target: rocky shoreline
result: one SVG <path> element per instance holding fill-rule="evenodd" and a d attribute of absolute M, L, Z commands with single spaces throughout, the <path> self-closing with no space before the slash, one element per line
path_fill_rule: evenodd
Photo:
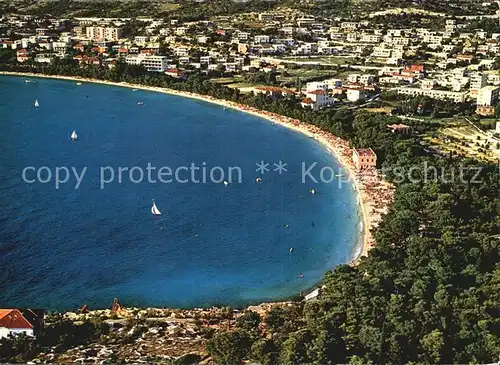
<path fill-rule="evenodd" d="M 61 314 L 46 314 L 45 326 L 51 326 L 62 320 L 70 322 L 76 326 L 83 326 L 88 323 L 99 323 L 100 328 L 105 328 L 105 334 L 101 334 L 96 340 L 86 344 L 71 346 L 63 351 L 59 351 L 57 347 L 52 347 L 49 351 L 40 353 L 29 363 L 71 363 L 92 364 L 127 363 L 211 364 L 212 360 L 206 349 L 206 341 L 218 332 L 233 329 L 237 318 L 247 311 L 253 311 L 259 314 L 263 320 L 268 312 L 275 306 L 292 306 L 293 302 L 286 302 L 266 303 L 255 306 L 250 306 L 242 310 L 232 309 L 228 307 L 220 307 L 187 309 L 137 308 L 124 308 L 115 300 L 112 309 L 93 310 L 89 311 L 85 309 L 78 311 Z"/>

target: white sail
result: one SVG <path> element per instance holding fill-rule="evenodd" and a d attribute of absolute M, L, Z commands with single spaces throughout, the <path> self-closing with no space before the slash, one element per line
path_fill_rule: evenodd
<path fill-rule="evenodd" d="M 153 215 L 161 215 L 161 213 L 154 202 L 153 203 L 153 207 L 152 205 L 151 211 Z"/>
<path fill-rule="evenodd" d="M 77 138 L 77 135 L 75 130 L 74 130 L 71 135 L 71 139 L 74 140 L 78 139 Z"/>
<path fill-rule="evenodd" d="M 39 107 L 39 103 L 38 100 L 35 100 L 34 106 L 37 107 Z"/>

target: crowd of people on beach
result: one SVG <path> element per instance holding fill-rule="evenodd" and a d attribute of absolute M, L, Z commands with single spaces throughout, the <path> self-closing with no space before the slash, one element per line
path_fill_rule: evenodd
<path fill-rule="evenodd" d="M 364 254 L 376 244 L 370 231 L 377 226 L 393 200 L 394 188 L 391 184 L 383 180 L 381 173 L 374 168 L 370 169 L 357 170 L 353 160 L 353 149 L 350 147 L 349 142 L 336 136 L 313 125 L 304 123 L 299 120 L 255 108 L 245 105 L 227 101 L 222 102 L 212 97 L 205 97 L 205 99 L 212 101 L 246 112 L 263 117 L 273 122 L 294 128 L 310 136 L 315 138 L 326 145 L 338 158 L 342 164 L 346 167 L 350 174 L 360 195 L 361 205 L 363 203 L 365 227 L 367 235 L 365 246 L 361 253 Z M 193 94 L 193 96 L 199 97 L 199 95 Z"/>
<path fill-rule="evenodd" d="M 284 125 L 290 126 L 311 136 L 324 143 L 338 158 L 351 174 L 357 189 L 360 195 L 361 203 L 364 207 L 364 212 L 365 228 L 367 233 L 366 246 L 363 250 L 363 255 L 376 244 L 370 231 L 377 226 L 393 200 L 394 188 L 391 184 L 383 180 L 381 173 L 374 168 L 370 169 L 357 170 L 353 160 L 353 149 L 350 147 L 349 142 L 336 136 L 313 125 L 304 123 L 299 120 L 287 117 L 270 112 L 264 111 L 245 105 L 239 104 L 232 102 L 226 102 L 228 106 L 247 112 L 264 117 L 274 122 Z"/>

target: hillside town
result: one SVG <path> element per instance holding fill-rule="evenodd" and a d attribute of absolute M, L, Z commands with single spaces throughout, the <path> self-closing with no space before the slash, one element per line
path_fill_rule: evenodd
<path fill-rule="evenodd" d="M 174 19 L 136 18 L 89 18 L 57 19 L 27 15 L 5 14 L 0 18 L 1 48 L 14 50 L 17 63 L 49 64 L 56 59 L 71 59 L 82 65 L 102 65 L 112 68 L 119 62 L 143 67 L 150 72 L 160 72 L 179 79 L 196 70 L 216 78 L 245 76 L 245 80 L 250 80 L 252 74 L 264 75 L 259 81 L 249 82 L 240 89 L 244 92 L 260 92 L 275 96 L 294 94 L 301 98 L 302 106 L 315 110 L 339 104 L 361 104 L 378 98 L 381 91 L 389 90 L 410 97 L 422 96 L 457 103 L 472 102 L 475 106 L 475 112 L 482 116 L 493 116 L 498 99 L 500 82 L 499 64 L 496 57 L 500 50 L 500 33 L 490 33 L 482 29 L 470 29 L 471 18 L 440 18 L 440 27 L 432 22 L 432 27 L 392 28 L 369 17 L 359 21 L 350 21 L 340 18 L 322 19 L 295 11 L 274 11 L 258 13 L 245 13 L 234 16 L 217 16 L 210 20 L 184 22 Z M 312 68 L 337 71 L 338 77 L 312 77 L 320 80 L 307 82 L 309 78 L 297 76 L 300 82 L 289 83 L 284 75 L 297 75 L 296 68 Z"/>

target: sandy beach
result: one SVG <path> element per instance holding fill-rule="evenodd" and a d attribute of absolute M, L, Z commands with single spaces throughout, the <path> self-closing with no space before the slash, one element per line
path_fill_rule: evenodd
<path fill-rule="evenodd" d="M 288 117 L 260 110 L 255 108 L 229 101 L 217 99 L 212 97 L 188 92 L 183 92 L 165 88 L 144 86 L 139 84 L 121 83 L 76 77 L 28 73 L 6 72 L 0 72 L 0 75 L 5 75 L 29 77 L 37 77 L 68 80 L 78 82 L 88 82 L 158 92 L 201 100 L 254 115 L 291 129 L 315 139 L 323 145 L 344 167 L 358 193 L 363 225 L 361 229 L 363 233 L 354 253 L 351 264 L 357 264 L 360 258 L 367 255 L 368 251 L 375 245 L 371 230 L 376 227 L 392 202 L 394 189 L 391 185 L 383 180 L 381 175 L 377 170 L 357 171 L 352 160 L 352 151 L 348 142 L 316 127 Z"/>

